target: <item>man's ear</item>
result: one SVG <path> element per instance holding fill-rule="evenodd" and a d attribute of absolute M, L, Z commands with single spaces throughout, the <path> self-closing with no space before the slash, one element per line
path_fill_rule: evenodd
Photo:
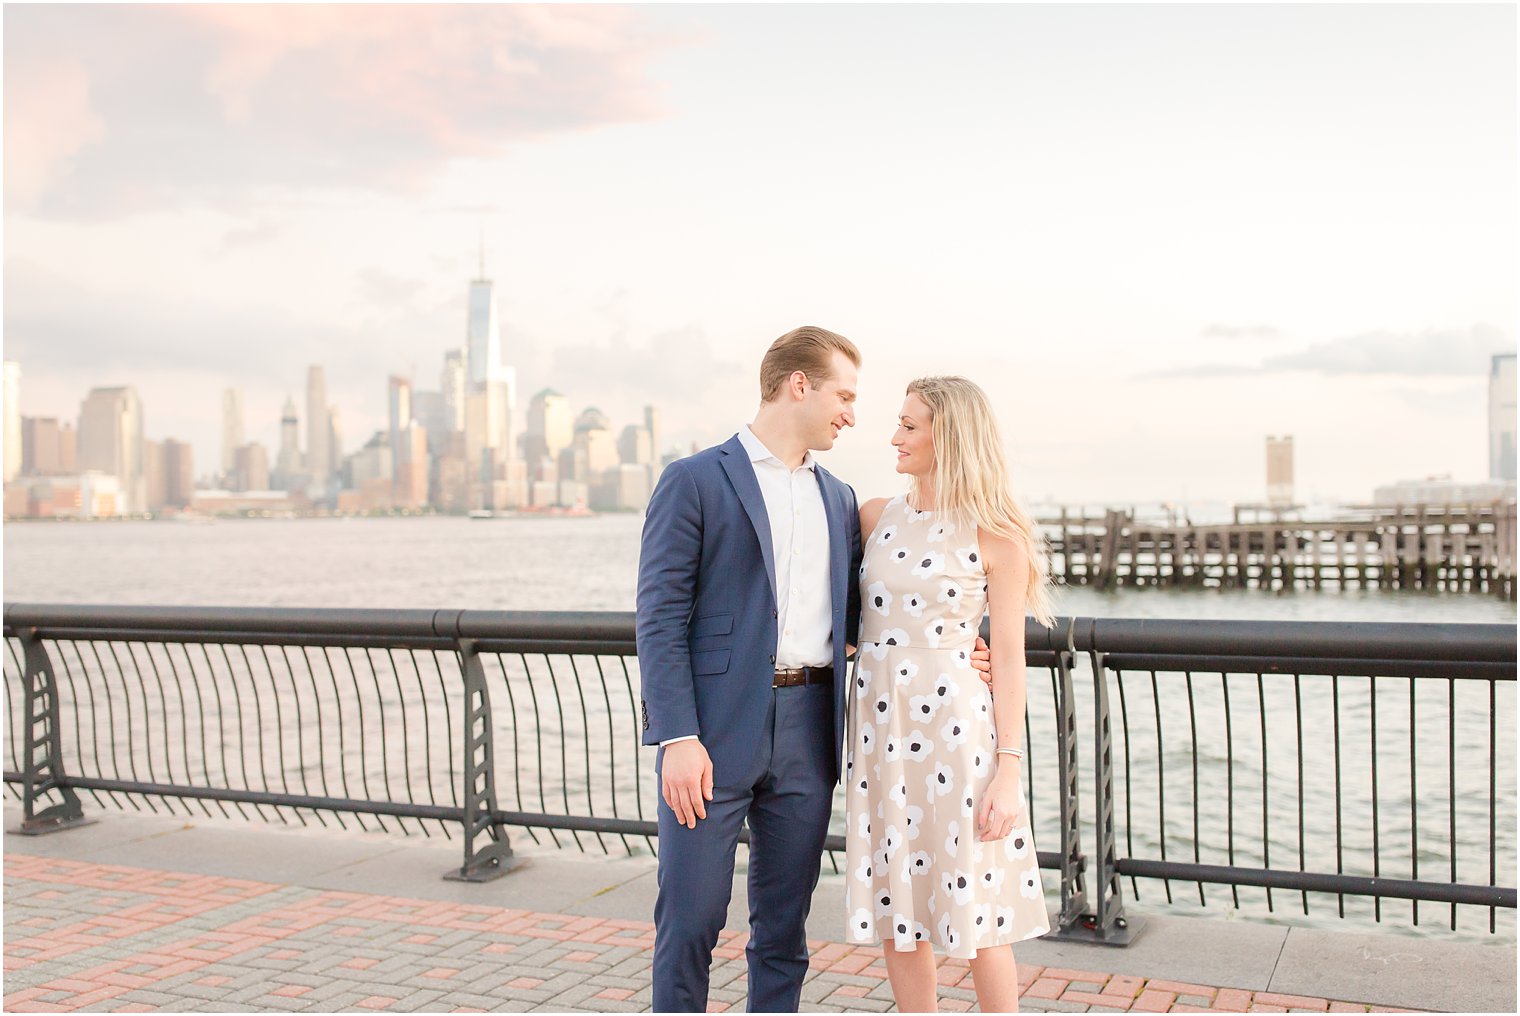
<path fill-rule="evenodd" d="M 807 378 L 805 372 L 797 370 L 790 375 L 788 381 L 788 389 L 796 398 L 800 398 L 805 395 L 807 384 Z"/>

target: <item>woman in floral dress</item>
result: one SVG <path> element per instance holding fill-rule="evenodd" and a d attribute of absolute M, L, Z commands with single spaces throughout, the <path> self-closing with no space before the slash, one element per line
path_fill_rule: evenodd
<path fill-rule="evenodd" d="M 1044 560 L 1035 524 L 1010 495 L 1003 451 L 989 403 L 980 388 L 963 377 L 920 378 L 909 385 L 894 439 L 898 471 L 911 478 L 908 494 L 866 502 L 860 510 L 865 546 L 860 582 L 863 613 L 847 740 L 847 938 L 858 943 L 882 942 L 888 973 L 900 1011 L 934 1011 L 936 995 L 934 946 L 950 956 L 968 959 L 982 1011 L 1017 1011 L 1017 971 L 1010 944 L 1049 931 L 1021 775 L 1025 701 L 1024 628 L 1026 607 L 1045 625 L 1051 624 Z M 991 694 L 969 661 L 982 618 L 990 609 L 992 634 Z"/>

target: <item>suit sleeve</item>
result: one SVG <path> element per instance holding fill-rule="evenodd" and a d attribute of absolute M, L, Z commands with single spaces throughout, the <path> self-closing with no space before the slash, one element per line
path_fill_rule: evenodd
<path fill-rule="evenodd" d="M 643 704 L 643 744 L 651 745 L 685 736 L 700 735 L 687 631 L 694 606 L 701 558 L 703 532 L 700 497 L 688 466 L 678 460 L 665 469 L 648 505 L 642 534 L 636 598 L 636 638 Z"/>
<path fill-rule="evenodd" d="M 861 616 L 860 584 L 859 576 L 863 558 L 862 537 L 858 502 L 853 487 L 846 486 L 849 496 L 850 565 L 848 573 L 846 639 L 848 645 L 859 645 L 858 640 Z"/>

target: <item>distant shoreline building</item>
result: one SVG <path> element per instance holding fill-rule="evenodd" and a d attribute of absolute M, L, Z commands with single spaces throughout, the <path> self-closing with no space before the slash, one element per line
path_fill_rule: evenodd
<path fill-rule="evenodd" d="M 1488 402 L 1489 476 L 1491 480 L 1516 481 L 1516 354 L 1512 352 L 1493 355 L 1490 368 Z"/>

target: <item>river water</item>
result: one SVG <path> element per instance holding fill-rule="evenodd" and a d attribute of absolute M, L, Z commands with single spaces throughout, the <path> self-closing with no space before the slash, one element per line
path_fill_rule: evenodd
<path fill-rule="evenodd" d="M 1496 825 L 1499 845 L 1491 860 L 1500 884 L 1515 884 L 1515 685 L 1489 690 L 1469 682 L 1377 682 L 1316 677 L 1144 673 L 1109 681 L 1115 724 L 1121 855 L 1224 862 L 1233 844 L 1236 864 L 1296 867 L 1302 828 L 1307 869 L 1372 874 L 1372 842 L 1384 877 L 1447 877 L 1454 862 L 1459 882 L 1489 882 L 1488 824 Z M 631 515 L 473 520 L 451 517 L 256 520 L 11 523 L 4 527 L 4 597 L 7 604 L 25 602 L 549 610 L 633 610 L 641 517 Z M 1062 591 L 1057 613 L 1087 617 L 1515 623 L 1515 604 L 1487 596 L 1375 590 L 1305 591 L 1127 589 L 1102 593 L 1076 587 Z M 1204 888 L 1191 883 L 1143 881 L 1126 889 L 1130 909 L 1189 912 L 1331 927 L 1342 925 L 1335 897 L 1311 896 L 1308 917 L 1295 894 L 1251 889 Z M 1044 850 L 1058 847 L 1050 676 L 1031 671 L 1029 772 L 1036 837 Z M 1448 935 L 1449 909 L 1425 903 L 1413 929 L 1409 903 L 1382 903 L 1383 925 L 1396 930 Z M 1491 942 L 1488 911 L 1463 907 L 1457 935 Z M 1083 661 L 1074 684 L 1080 716 L 1091 716 L 1092 678 Z M 1372 902 L 1347 897 L 1346 913 L 1353 924 L 1372 920 Z M 1497 913 L 1498 940 L 1514 942 L 1514 912 Z M 1084 809 L 1084 849 L 1093 849 L 1090 814 Z M 1084 767 L 1093 753 L 1084 729 L 1080 749 Z M 1057 878 L 1044 875 L 1054 906 Z M 597 746 L 589 744 L 587 765 L 597 766 Z M 1374 792 L 1373 752 L 1382 786 Z"/>

